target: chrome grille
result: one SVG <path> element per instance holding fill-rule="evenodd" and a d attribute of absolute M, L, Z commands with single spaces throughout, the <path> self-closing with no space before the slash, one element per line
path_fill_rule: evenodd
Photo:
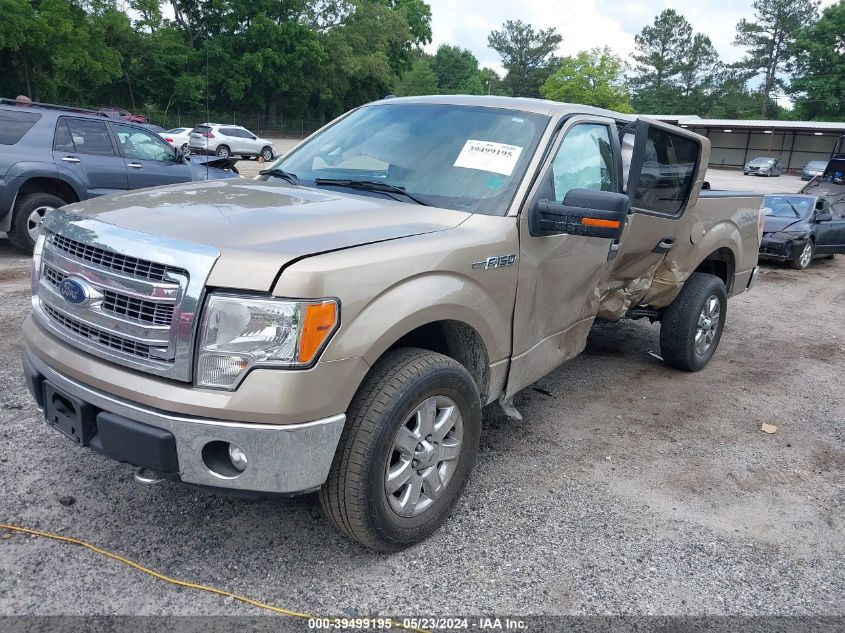
<path fill-rule="evenodd" d="M 206 280 L 220 252 L 211 248 L 121 228 L 60 209 L 47 214 L 43 226 L 43 249 L 35 254 L 35 275 L 33 281 L 33 315 L 50 332 L 67 343 L 86 352 L 129 367 L 161 376 L 187 381 L 191 380 L 194 338 Z M 69 278 L 74 281 L 79 290 L 73 302 L 62 295 L 62 283 Z"/>
<path fill-rule="evenodd" d="M 101 309 L 110 311 L 123 316 L 157 325 L 170 325 L 172 321 L 174 306 L 170 304 L 165 304 L 146 301 L 109 291 L 103 291 L 104 298 Z"/>
<path fill-rule="evenodd" d="M 173 303 L 164 303 L 144 300 L 109 290 L 102 289 L 103 299 L 101 309 L 135 320 L 156 325 L 168 325 L 172 323 L 174 307 Z M 68 275 L 45 263 L 43 270 L 43 278 L 56 288 Z"/>
<path fill-rule="evenodd" d="M 135 277 L 159 281 L 165 280 L 168 274 L 187 275 L 186 270 L 161 264 L 146 260 L 120 254 L 97 247 L 91 246 L 60 235 L 53 234 L 50 238 L 51 244 L 56 248 L 76 258 Z"/>
<path fill-rule="evenodd" d="M 82 337 L 86 338 L 111 349 L 146 359 L 150 358 L 150 346 L 135 342 L 98 329 L 63 314 L 49 305 L 45 305 L 44 309 L 48 316 L 69 330 Z"/>

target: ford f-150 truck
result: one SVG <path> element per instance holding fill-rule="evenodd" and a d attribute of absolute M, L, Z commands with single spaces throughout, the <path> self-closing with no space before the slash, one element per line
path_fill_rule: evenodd
<path fill-rule="evenodd" d="M 477 453 L 483 406 L 497 402 L 514 417 L 513 395 L 582 351 L 595 319 L 648 318 L 659 323 L 663 361 L 685 372 L 703 369 L 720 343 L 729 298 L 754 284 L 762 219 L 762 196 L 702 190 L 709 152 L 708 139 L 676 127 L 590 107 L 524 99 L 449 96 L 391 99 L 362 106 L 331 123 L 277 161 L 257 179 L 193 183 L 113 195 L 70 205 L 48 213 L 34 250 L 31 312 L 24 325 L 24 366 L 30 390 L 50 424 L 80 445 L 140 468 L 137 477 L 252 493 L 299 493 L 317 490 L 326 515 L 339 529 L 365 545 L 389 552 L 431 535 L 453 510 Z"/>

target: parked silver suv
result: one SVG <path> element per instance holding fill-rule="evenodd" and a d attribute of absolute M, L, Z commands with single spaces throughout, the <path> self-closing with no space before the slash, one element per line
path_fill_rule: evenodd
<path fill-rule="evenodd" d="M 237 155 L 245 158 L 261 156 L 266 162 L 274 159 L 274 150 L 272 141 L 257 136 L 242 126 L 211 123 L 203 123 L 194 127 L 189 136 L 188 146 L 192 154 L 215 154 L 221 158 L 227 158 L 233 155 Z"/>

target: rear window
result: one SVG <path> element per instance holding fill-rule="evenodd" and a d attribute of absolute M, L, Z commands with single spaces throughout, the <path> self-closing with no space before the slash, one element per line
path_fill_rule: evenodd
<path fill-rule="evenodd" d="M 9 145 L 16 144 L 34 125 L 41 118 L 41 114 L 30 112 L 24 112 L 9 110 L 0 110 L 0 144 Z"/>
<path fill-rule="evenodd" d="M 204 126 L 200 125 L 202 126 L 197 126 L 193 128 L 192 133 L 196 133 L 201 134 L 207 132 L 211 130 L 211 127 L 207 126 Z"/>
<path fill-rule="evenodd" d="M 648 131 L 640 174 L 634 192 L 629 192 L 632 207 L 670 215 L 676 215 L 682 212 L 695 181 L 699 151 L 699 144 L 693 139 L 652 127 Z"/>

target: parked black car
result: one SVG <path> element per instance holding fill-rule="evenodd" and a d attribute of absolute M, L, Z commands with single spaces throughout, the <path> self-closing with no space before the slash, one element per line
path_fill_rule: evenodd
<path fill-rule="evenodd" d="M 96 112 L 46 104 L 16 105 L 12 100 L 0 99 L 0 231 L 5 231 L 14 248 L 31 253 L 45 213 L 53 208 L 97 196 L 125 190 L 201 180 L 239 177 L 231 160 L 184 156 L 146 126 L 108 117 Z"/>
<path fill-rule="evenodd" d="M 845 253 L 845 215 L 831 206 L 827 197 L 799 194 L 779 194 L 764 196 L 764 206 L 765 218 L 762 241 L 760 249 L 760 258 L 784 261 L 796 269 L 804 269 L 808 267 L 815 256 Z"/>
<path fill-rule="evenodd" d="M 810 161 L 802 167 L 802 180 L 808 181 L 815 177 L 821 176 L 827 167 L 828 161 L 824 160 L 816 160 Z"/>

